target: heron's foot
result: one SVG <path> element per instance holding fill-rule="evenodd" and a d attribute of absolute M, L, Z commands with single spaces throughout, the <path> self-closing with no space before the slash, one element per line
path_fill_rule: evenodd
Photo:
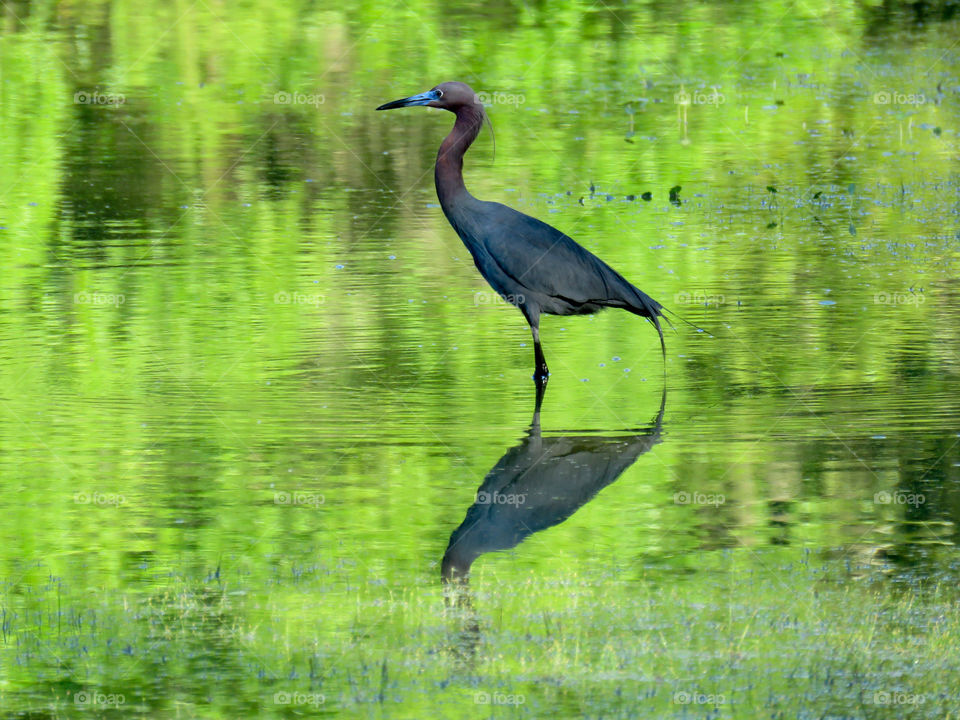
<path fill-rule="evenodd" d="M 534 381 L 538 384 L 546 383 L 549 378 L 550 373 L 545 363 L 536 367 L 533 377 Z"/>

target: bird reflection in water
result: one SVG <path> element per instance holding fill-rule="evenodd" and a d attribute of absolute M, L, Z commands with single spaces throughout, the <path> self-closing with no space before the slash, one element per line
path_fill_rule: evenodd
<path fill-rule="evenodd" d="M 479 637 L 479 624 L 474 612 L 468 581 L 471 565 L 484 553 L 512 549 L 532 534 L 560 524 L 614 481 L 642 455 L 660 442 L 666 395 L 664 389 L 658 414 L 649 427 L 624 430 L 611 435 L 573 434 L 543 437 L 539 420 L 546 384 L 537 384 L 533 419 L 528 432 L 521 442 L 507 451 L 485 477 L 462 523 L 452 533 L 442 560 L 442 578 L 447 588 L 447 604 L 464 611 L 463 626 L 456 644 L 458 653 L 471 656 Z"/>

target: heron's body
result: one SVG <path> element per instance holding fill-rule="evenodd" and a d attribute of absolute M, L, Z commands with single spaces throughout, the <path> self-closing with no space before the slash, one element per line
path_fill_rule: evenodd
<path fill-rule="evenodd" d="M 619 307 L 649 319 L 658 331 L 664 353 L 663 336 L 658 318 L 662 317 L 662 306 L 629 282 L 615 270 L 556 228 L 499 203 L 478 200 L 467 191 L 462 176 L 463 156 L 478 134 L 485 118 L 483 107 L 471 89 L 463 83 L 449 82 L 438 86 L 427 93 L 384 105 L 377 109 L 388 109 L 410 105 L 427 105 L 448 109 L 456 114 L 455 126 L 440 146 L 435 169 L 437 194 L 446 217 L 470 252 L 479 271 L 494 290 L 521 310 L 530 325 L 535 344 L 535 379 L 542 382 L 549 374 L 539 340 L 540 314 L 569 315 L 594 313 L 606 307 Z"/>

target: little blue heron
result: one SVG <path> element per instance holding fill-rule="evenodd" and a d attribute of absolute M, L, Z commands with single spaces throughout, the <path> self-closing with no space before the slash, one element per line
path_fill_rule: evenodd
<path fill-rule="evenodd" d="M 377 111 L 413 106 L 427 106 L 452 111 L 456 117 L 454 127 L 440 145 L 435 166 L 436 191 L 444 214 L 470 252 L 480 273 L 499 295 L 519 308 L 530 325 L 535 349 L 534 379 L 538 384 L 546 381 L 549 373 L 540 342 L 539 325 L 541 313 L 557 315 L 591 314 L 607 307 L 621 308 L 648 319 L 658 331 L 663 356 L 665 361 L 665 345 L 659 318 L 664 317 L 662 305 L 637 288 L 611 267 L 556 228 L 499 203 L 477 200 L 466 190 L 462 174 L 464 154 L 476 138 L 486 117 L 482 102 L 469 86 L 460 82 L 445 82 L 424 93 L 381 105 Z"/>

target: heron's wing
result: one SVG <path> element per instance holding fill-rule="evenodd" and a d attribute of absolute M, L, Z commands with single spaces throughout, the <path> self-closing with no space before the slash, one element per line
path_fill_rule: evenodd
<path fill-rule="evenodd" d="M 550 225 L 498 203 L 489 203 L 493 210 L 485 220 L 481 233 L 481 243 L 489 259 L 523 288 L 554 297 L 563 298 L 577 304 L 630 297 L 632 286 L 612 268 L 566 235 Z"/>

